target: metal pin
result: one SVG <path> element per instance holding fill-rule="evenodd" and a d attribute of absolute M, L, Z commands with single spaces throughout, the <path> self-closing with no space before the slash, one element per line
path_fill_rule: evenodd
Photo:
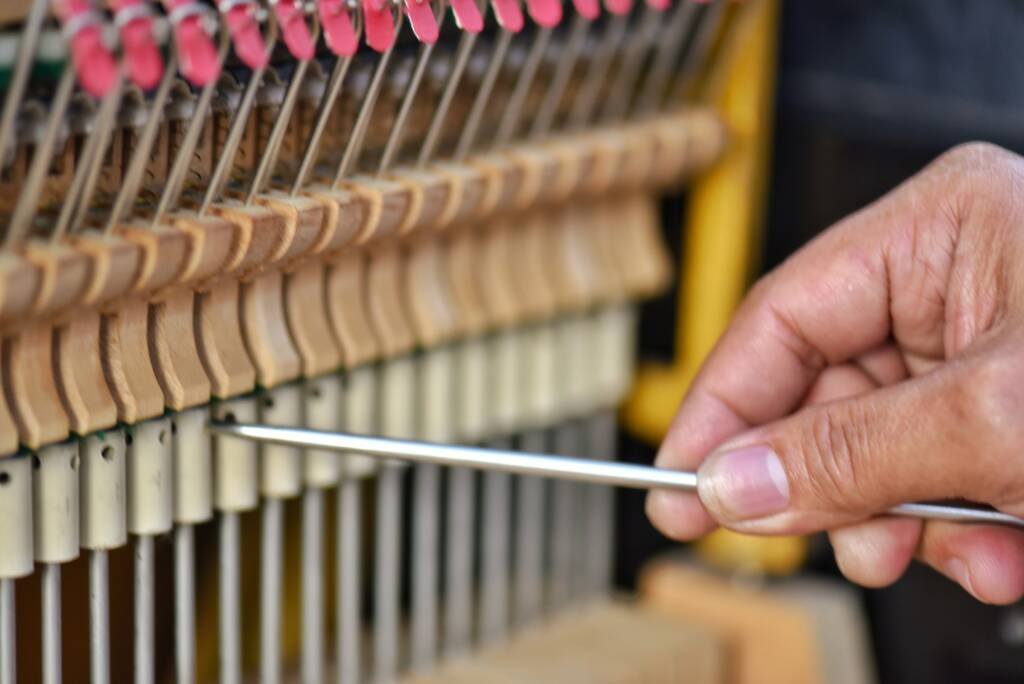
<path fill-rule="evenodd" d="M 464 31 L 460 36 L 455 55 L 454 62 L 438 104 L 433 114 L 426 134 L 420 149 L 416 164 L 417 168 L 422 168 L 434 157 L 444 122 L 461 80 L 475 44 L 478 34 Z"/>
<path fill-rule="evenodd" d="M 277 162 L 284 136 L 289 126 L 293 109 L 298 100 L 300 90 L 311 60 L 306 60 L 298 63 L 290 81 L 286 94 L 267 142 L 267 147 L 259 162 L 256 172 L 244 199 L 246 205 L 251 205 L 255 198 L 263 189 Z M 314 16 L 311 34 L 314 42 L 318 39 L 320 29 L 319 22 Z"/>
<path fill-rule="evenodd" d="M 381 54 L 363 100 L 344 152 L 334 175 L 333 186 L 338 186 L 352 171 L 361 153 L 369 125 L 370 117 L 373 113 L 394 48 L 394 42 L 391 47 Z M 402 26 L 402 12 L 399 7 L 396 12 L 395 44 L 400 34 Z"/>
<path fill-rule="evenodd" d="M 145 175 L 145 168 L 149 161 L 153 144 L 160 126 L 164 120 L 163 110 L 173 84 L 177 67 L 176 56 L 172 48 L 165 70 L 153 99 L 146 123 L 140 133 L 124 176 L 122 185 L 116 197 L 104 230 L 108 236 L 123 220 L 128 218 L 138 195 L 142 179 Z"/>
<path fill-rule="evenodd" d="M 82 158 L 78 161 L 67 196 L 67 200 L 63 204 L 50 238 L 52 242 L 58 242 L 67 231 L 77 232 L 91 203 L 110 139 L 116 124 L 119 107 L 124 90 L 124 72 L 119 68 L 116 83 L 109 93 L 104 96 L 93 123 L 94 128 L 88 136 Z"/>
<path fill-rule="evenodd" d="M 692 26 L 699 7 L 698 3 L 688 2 L 677 2 L 668 21 L 663 27 L 660 35 L 655 41 L 657 47 L 635 103 L 635 112 L 644 115 L 650 115 L 656 111 L 665 95 L 667 87 L 680 56 L 687 43 L 686 37 Z"/>
<path fill-rule="evenodd" d="M 222 511 L 219 518 L 219 595 L 220 599 L 219 612 L 219 667 L 221 684 L 238 684 L 241 680 L 241 641 L 240 632 L 241 616 L 240 593 L 240 547 L 239 514 L 234 511 Z"/>
<path fill-rule="evenodd" d="M 323 681 L 324 648 L 323 641 L 323 491 L 316 487 L 308 487 L 304 493 L 302 503 L 302 575 L 301 579 L 302 621 L 302 639 L 301 680 L 307 684 L 313 684 Z"/>
<path fill-rule="evenodd" d="M 486 643 L 503 640 L 507 634 L 509 606 L 510 516 L 511 508 L 511 478 L 505 472 L 487 472 L 483 479 L 483 505 L 481 527 L 481 577 L 479 619 L 479 637 L 482 643 Z M 490 448 L 506 450 L 511 447 L 510 439 L 505 438 L 490 441 Z"/>
<path fill-rule="evenodd" d="M 583 517 L 585 529 L 580 538 L 584 547 L 580 556 L 584 566 L 579 569 L 581 575 L 587 579 L 587 588 L 590 595 L 603 596 L 611 590 L 614 557 L 615 507 L 615 494 L 612 489 L 589 484 L 583 491 L 585 512 Z M 587 457 L 599 459 L 607 458 L 615 452 L 617 431 L 616 416 L 613 408 L 599 412 L 585 420 L 586 442 L 585 450 Z"/>
<path fill-rule="evenodd" d="M 682 101 L 693 83 L 699 70 L 701 61 L 708 56 L 714 39 L 725 16 L 724 10 L 727 4 L 724 0 L 714 0 L 704 11 L 692 42 L 683 59 L 683 63 L 678 70 L 676 78 L 670 87 L 667 102 L 670 103 Z"/>
<path fill-rule="evenodd" d="M 218 82 L 217 78 L 212 80 L 202 88 L 186 132 L 166 180 L 164 189 L 160 196 L 153 217 L 154 227 L 170 209 L 177 205 L 186 175 L 202 131 L 207 124 L 207 116 Z M 222 65 L 231 45 L 229 31 L 221 30 L 218 50 L 218 63 Z"/>
<path fill-rule="evenodd" d="M 634 30 L 634 39 L 625 46 L 620 64 L 610 87 L 601 116 L 606 121 L 619 121 L 629 111 L 647 54 L 654 41 L 656 31 L 663 16 L 663 12 L 646 4 L 639 24 Z"/>
<path fill-rule="evenodd" d="M 281 600 L 283 569 L 282 549 L 283 545 L 283 500 L 276 498 L 265 498 L 261 507 L 260 611 L 260 681 L 264 684 L 274 684 L 280 680 L 281 662 L 280 654 Z"/>
<path fill-rule="evenodd" d="M 45 563 L 42 567 L 42 617 L 43 681 L 47 684 L 59 684 L 62 680 L 62 674 L 61 667 L 62 663 L 61 612 L 61 568 L 59 564 L 53 563 Z"/>
<path fill-rule="evenodd" d="M 515 585 L 514 604 L 514 622 L 520 628 L 537 620 L 540 615 L 544 592 L 544 543 L 546 512 L 546 482 L 540 477 L 521 477 L 518 481 L 517 504 Z M 543 453 L 546 448 L 546 432 L 542 429 L 533 429 L 520 434 L 519 445 L 525 452 Z"/>
<path fill-rule="evenodd" d="M 0 115 L 0 170 L 6 167 L 8 146 L 12 144 L 12 137 L 18 112 L 35 57 L 38 41 L 49 4 L 49 0 L 33 0 L 19 34 L 18 47 L 2 111 Z"/>
<path fill-rule="evenodd" d="M 546 599 L 547 610 L 557 610 L 565 606 L 571 598 L 573 583 L 573 557 L 574 545 L 577 529 L 577 497 L 579 490 L 578 484 L 571 481 L 563 480 L 554 483 L 552 488 L 551 525 L 551 534 L 549 539 L 550 569 Z M 566 456 L 576 456 L 580 454 L 579 443 L 580 434 L 577 424 L 570 419 L 554 428 L 554 448 L 556 453 Z"/>
<path fill-rule="evenodd" d="M 513 36 L 513 32 L 506 30 L 501 30 L 479 90 L 473 101 L 471 108 L 463 125 L 463 130 L 457 142 L 454 153 L 454 161 L 463 161 L 472 150 L 479 127 L 482 121 L 485 109 L 490 100 L 490 96 L 497 81 Z"/>
<path fill-rule="evenodd" d="M 94 684 L 107 684 L 110 680 L 109 614 L 108 552 L 104 549 L 95 549 L 90 552 L 89 569 L 90 629 L 90 681 Z"/>
<path fill-rule="evenodd" d="M 574 129 L 579 129 L 588 123 L 597 105 L 615 54 L 625 35 L 628 28 L 628 15 L 615 15 L 610 17 L 589 64 L 569 115 L 569 126 Z"/>
<path fill-rule="evenodd" d="M 513 138 L 520 123 L 523 110 L 528 95 L 549 44 L 552 33 L 552 29 L 548 27 L 538 27 L 523 67 L 519 74 L 514 88 L 506 104 L 495 135 L 494 141 L 496 146 L 504 145 Z"/>
<path fill-rule="evenodd" d="M 250 113 L 268 67 L 264 66 L 251 72 L 250 76 L 230 126 L 226 140 L 219 154 L 218 159 L 197 213 L 201 216 L 205 215 L 214 201 L 220 197 L 248 122 Z M 278 28 L 274 12 L 268 12 L 267 17 L 267 30 L 265 41 L 268 58 L 267 64 L 278 39 Z"/>
<path fill-rule="evenodd" d="M 134 612 L 135 648 L 134 656 L 135 664 L 135 684 L 153 684 L 155 680 L 154 657 L 155 653 L 154 616 L 154 561 L 153 536 L 146 534 L 135 537 Z"/>
<path fill-rule="evenodd" d="M 402 542 L 402 529 L 400 517 L 401 489 L 403 472 L 400 466 L 384 463 L 377 476 L 374 603 L 374 677 L 377 682 L 390 682 L 395 680 L 398 668 L 399 654 L 398 636 L 399 626 L 400 553 Z"/>
<path fill-rule="evenodd" d="M 550 131 L 581 52 L 587 34 L 592 22 L 582 15 L 574 14 L 569 35 L 549 85 L 539 106 L 528 136 L 535 140 L 541 138 Z"/>
<path fill-rule="evenodd" d="M 50 105 L 50 112 L 42 138 L 38 143 L 34 155 L 4 238 L 4 245 L 9 246 L 21 242 L 28 236 L 47 174 L 51 166 L 54 152 L 64 122 L 64 118 L 74 90 L 76 76 L 73 68 L 66 65 Z"/>
<path fill-rule="evenodd" d="M 319 155 L 322 137 L 325 132 L 339 94 L 345 81 L 352 62 L 352 56 L 338 57 L 332 70 L 325 93 L 321 101 L 311 133 L 290 190 L 290 195 L 295 197 L 304 185 Z M 362 32 L 361 14 L 356 14 L 355 29 L 357 41 Z"/>
<path fill-rule="evenodd" d="M 195 587 L 194 528 L 192 524 L 179 523 L 175 528 L 174 538 L 175 592 L 175 656 L 177 683 L 182 684 L 195 681 Z"/>
<path fill-rule="evenodd" d="M 16 684 L 17 677 L 16 658 L 17 653 L 16 642 L 15 601 L 15 587 L 14 580 L 10 578 L 0 578 L 0 684 Z"/>
<path fill-rule="evenodd" d="M 338 623 L 336 633 L 337 684 L 357 684 L 361 679 L 359 639 L 360 625 L 360 571 L 361 531 L 360 527 L 361 491 L 361 481 L 346 474 L 339 487 L 336 515 L 338 542 L 336 550 L 336 566 L 337 578 L 336 595 Z"/>
<path fill-rule="evenodd" d="M 411 111 L 420 85 L 434 50 L 435 43 L 421 43 L 414 70 L 386 142 L 379 165 L 378 174 L 384 174 L 391 166 L 403 139 L 403 135 L 408 116 Z M 440 30 L 443 24 L 445 14 L 443 4 L 438 3 L 435 12 Z"/>
<path fill-rule="evenodd" d="M 213 434 L 290 446 L 324 449 L 389 459 L 498 471 L 523 475 L 535 475 L 569 481 L 609 485 L 637 489 L 668 489 L 694 493 L 697 489 L 697 472 L 666 469 L 612 461 L 599 461 L 546 454 L 538 454 L 408 440 L 249 424 L 228 423 L 213 421 L 208 428 Z M 965 505 L 926 503 L 907 503 L 887 509 L 884 514 L 969 523 L 999 524 L 1014 527 L 1024 527 L 1024 519 L 988 508 Z"/>

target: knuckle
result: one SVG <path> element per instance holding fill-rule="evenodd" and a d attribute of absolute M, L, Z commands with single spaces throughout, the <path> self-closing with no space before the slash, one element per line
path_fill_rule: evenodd
<path fill-rule="evenodd" d="M 832 406 L 815 413 L 800 447 L 808 496 L 819 505 L 826 505 L 838 510 L 857 510 L 867 498 L 867 474 L 864 467 L 867 442 L 863 428 L 864 424 L 856 415 L 856 410 L 851 407 L 841 411 Z"/>
<path fill-rule="evenodd" d="M 983 437 L 1002 456 L 1014 452 L 1024 439 L 1024 423 L 1020 419 L 1020 410 L 1024 403 L 1024 361 L 1018 353 L 994 353 L 973 364 L 966 378 L 959 382 L 954 393 L 956 416 L 962 418 L 968 437 Z"/>
<path fill-rule="evenodd" d="M 948 179 L 968 190 L 979 192 L 991 192 L 993 184 L 1001 191 L 1006 190 L 1007 186 L 1018 187 L 1024 168 L 1024 160 L 1017 154 L 992 143 L 979 141 L 974 141 L 959 144 L 942 154 L 930 167 L 939 177 Z"/>

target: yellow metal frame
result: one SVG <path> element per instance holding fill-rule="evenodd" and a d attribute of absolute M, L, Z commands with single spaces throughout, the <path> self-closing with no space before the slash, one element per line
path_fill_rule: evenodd
<path fill-rule="evenodd" d="M 772 134 L 779 6 L 779 0 L 755 0 L 739 12 L 723 48 L 725 52 L 709 82 L 712 101 L 728 129 L 731 141 L 721 161 L 694 183 L 684 227 L 674 358 L 670 364 L 642 364 L 621 415 L 627 430 L 653 444 L 661 442 L 692 379 L 728 323 L 755 270 L 762 234 Z M 755 538 L 719 531 L 697 545 L 702 557 L 727 568 L 779 574 L 791 572 L 804 561 L 806 545 L 804 538 Z"/>
<path fill-rule="evenodd" d="M 631 394 L 623 408 L 623 419 L 628 431 L 655 445 L 663 438 L 693 376 L 723 331 L 744 293 L 754 268 L 754 255 L 760 239 L 771 140 L 778 0 L 755 0 L 742 15 L 725 49 L 731 52 L 717 63 L 726 72 L 713 75 L 711 83 L 720 85 L 715 104 L 729 132 L 729 144 L 721 160 L 693 184 L 684 230 L 675 340 L 675 356 L 671 363 L 645 364 L 640 367 Z"/>

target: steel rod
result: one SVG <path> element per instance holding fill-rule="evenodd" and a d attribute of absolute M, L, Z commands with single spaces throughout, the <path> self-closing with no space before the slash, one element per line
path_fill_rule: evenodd
<path fill-rule="evenodd" d="M 487 472 L 483 479 L 483 503 L 481 537 L 481 577 L 479 619 L 479 638 L 484 643 L 503 640 L 507 634 L 509 606 L 510 517 L 511 513 L 511 477 L 505 472 Z M 508 441 L 496 442 L 504 448 Z"/>
<path fill-rule="evenodd" d="M 274 497 L 264 500 L 261 510 L 261 544 L 260 607 L 261 612 L 260 629 L 260 680 L 262 684 L 275 684 L 280 681 L 281 669 L 280 644 L 281 624 L 281 605 L 283 566 L 283 501 Z"/>
<path fill-rule="evenodd" d="M 538 71 L 548 47 L 552 33 L 552 29 L 545 27 L 539 27 L 531 44 L 524 64 L 517 76 L 516 84 L 506 103 L 493 140 L 496 145 L 502 145 L 514 138 L 521 122 L 524 107 Z"/>
<path fill-rule="evenodd" d="M 220 566 L 219 579 L 219 680 L 221 684 L 239 684 L 241 680 L 241 641 L 240 634 L 241 626 L 240 591 L 240 538 L 238 513 L 231 511 L 221 512 L 219 523 L 219 562 Z"/>
<path fill-rule="evenodd" d="M 42 681 L 46 684 L 59 684 L 62 680 L 61 666 L 62 662 L 61 613 L 61 568 L 59 564 L 47 563 L 42 565 Z"/>
<path fill-rule="evenodd" d="M 490 101 L 490 95 L 496 83 L 513 36 L 510 31 L 502 30 L 496 43 L 479 89 L 474 99 L 470 110 L 463 125 L 462 130 L 454 151 L 454 160 L 459 161 L 464 160 L 472 150 L 487 105 Z"/>
<path fill-rule="evenodd" d="M 208 428 L 216 434 L 290 446 L 318 448 L 377 457 L 499 471 L 516 474 L 534 475 L 644 489 L 659 487 L 696 491 L 697 473 L 615 462 L 595 461 L 545 454 L 531 454 L 515 451 L 397 439 L 293 428 L 213 421 Z"/>
<path fill-rule="evenodd" d="M 209 431 L 225 436 L 292 446 L 316 448 L 383 458 L 547 477 L 563 480 L 601 484 L 640 489 L 666 489 L 697 492 L 697 472 L 673 470 L 612 461 L 605 461 L 445 444 L 292 428 L 214 421 L 209 424 Z M 961 522 L 995 524 L 1024 527 L 1024 519 L 988 508 L 965 505 L 937 503 L 908 503 L 889 508 L 884 513 L 892 515 Z"/>
<path fill-rule="evenodd" d="M 153 684 L 155 680 L 154 644 L 154 557 L 153 538 L 149 535 L 136 536 L 134 562 L 135 567 L 134 582 L 135 603 L 134 607 L 135 677 L 136 684 Z"/>
<path fill-rule="evenodd" d="M 578 497 L 580 488 L 577 482 L 563 481 L 554 482 L 551 516 L 551 535 L 549 540 L 550 558 L 550 572 L 546 601 L 548 610 L 557 609 L 569 602 L 572 592 L 574 576 L 574 547 L 578 530 L 577 509 Z M 579 429 L 574 420 L 558 425 L 554 430 L 554 448 L 560 454 L 571 456 L 579 454 Z"/>
<path fill-rule="evenodd" d="M 475 544 L 473 508 L 476 492 L 476 473 L 469 468 L 455 467 L 448 472 L 448 478 L 446 535 L 448 542 L 446 546 L 444 643 L 443 648 L 446 657 L 454 657 L 464 653 L 469 649 L 472 624 L 473 564 Z"/>
<path fill-rule="evenodd" d="M 377 476 L 377 490 L 374 605 L 374 676 L 377 682 L 390 682 L 395 680 L 398 671 L 399 649 L 399 607 L 401 536 L 401 488 L 403 472 L 401 467 L 395 464 L 384 464 Z"/>
<path fill-rule="evenodd" d="M 195 681 L 195 570 L 194 547 L 194 527 L 190 524 L 180 524 L 175 528 L 174 537 L 175 588 L 175 660 L 177 680 L 178 684 L 184 684 Z"/>
<path fill-rule="evenodd" d="M 108 684 L 110 680 L 109 602 L 108 555 L 106 550 L 98 549 L 90 552 L 89 582 L 90 614 L 90 680 L 92 684 Z"/>
<path fill-rule="evenodd" d="M 584 546 L 582 554 L 583 565 L 581 569 L 588 581 L 587 592 L 598 597 L 605 594 L 611 589 L 614 558 L 615 522 L 615 491 L 609 488 L 591 485 L 584 489 L 585 512 L 584 516 L 585 532 L 582 536 Z M 617 431 L 615 409 L 606 409 L 586 419 L 586 440 L 585 453 L 591 458 L 606 458 L 615 452 Z"/>
<path fill-rule="evenodd" d="M 411 624 L 412 666 L 414 670 L 422 671 L 430 668 L 436 659 L 437 640 L 439 541 L 438 537 L 440 502 L 440 472 L 438 466 L 431 464 L 420 464 L 414 470 L 413 529 L 412 551 L 413 557 Z"/>
<path fill-rule="evenodd" d="M 47 0 L 33 0 L 28 14 L 25 18 L 21 29 L 13 68 L 6 89 L 7 93 L 0 116 L 0 170 L 4 169 L 8 163 L 6 157 L 8 146 L 13 144 L 16 119 L 35 59 L 39 36 L 50 4 Z"/>
<path fill-rule="evenodd" d="M 340 484 L 336 506 L 338 543 L 336 550 L 337 557 L 336 568 L 337 575 L 336 604 L 337 626 L 336 630 L 337 684 L 358 684 L 361 678 L 360 651 L 360 624 L 361 510 L 361 482 L 348 476 Z"/>
<path fill-rule="evenodd" d="M 546 516 L 546 483 L 541 477 L 523 476 L 518 481 L 516 513 L 517 511 L 515 573 L 514 621 L 519 627 L 532 623 L 539 617 L 543 598 L 545 520 Z M 546 447 L 546 433 L 541 428 L 524 432 L 520 438 L 520 445 L 525 451 L 542 452 Z"/>
<path fill-rule="evenodd" d="M 16 656 L 15 587 L 14 580 L 10 578 L 2 578 L 0 582 L 0 684 L 15 684 L 17 679 Z"/>
<path fill-rule="evenodd" d="M 301 674 L 303 683 L 316 684 L 323 681 L 324 650 L 323 645 L 324 622 L 323 616 L 323 492 L 319 488 L 311 487 L 303 493 L 302 528 L 302 631 Z"/>
<path fill-rule="evenodd" d="M 440 139 L 442 128 L 475 44 L 478 33 L 462 32 L 456 50 L 453 66 L 438 104 L 433 114 L 426 134 L 419 152 L 416 164 L 421 168 L 427 164 L 433 157 Z"/>

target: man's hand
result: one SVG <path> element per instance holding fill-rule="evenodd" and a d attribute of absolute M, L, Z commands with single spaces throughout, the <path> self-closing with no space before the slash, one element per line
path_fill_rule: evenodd
<path fill-rule="evenodd" d="M 718 524 L 747 533 L 778 534 L 828 530 L 840 568 L 849 579 L 870 587 L 895 582 L 915 555 L 957 582 L 983 602 L 1009 603 L 1024 595 L 1024 533 L 1008 528 L 871 517 L 900 502 L 956 498 L 986 503 L 1024 517 L 1024 159 L 992 145 L 972 144 L 955 148 L 881 200 L 825 231 L 754 287 L 691 386 L 656 460 L 660 467 L 690 469 L 700 466 L 700 497 L 657 490 L 648 497 L 648 516 L 666 535 L 681 540 L 701 536 Z"/>

